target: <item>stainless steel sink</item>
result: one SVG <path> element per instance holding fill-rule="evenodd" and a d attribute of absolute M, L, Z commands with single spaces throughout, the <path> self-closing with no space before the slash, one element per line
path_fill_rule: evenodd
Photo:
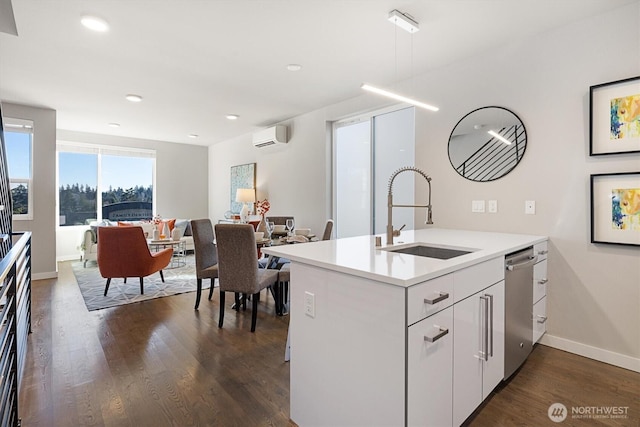
<path fill-rule="evenodd" d="M 417 256 L 439 259 L 445 260 L 453 258 L 474 252 L 476 250 L 459 249 L 455 249 L 436 246 L 430 246 L 422 244 L 417 244 L 399 248 L 384 248 L 383 250 Z"/>

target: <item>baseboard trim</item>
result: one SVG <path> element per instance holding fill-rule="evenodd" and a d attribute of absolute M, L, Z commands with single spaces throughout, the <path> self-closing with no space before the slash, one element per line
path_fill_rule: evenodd
<path fill-rule="evenodd" d="M 541 344 L 545 345 L 592 359 L 596 360 L 636 372 L 640 372 L 640 359 L 606 350 L 552 335 L 545 334 L 540 341 Z"/>
<path fill-rule="evenodd" d="M 45 272 L 43 273 L 34 273 L 31 275 L 31 279 L 34 280 L 54 279 L 58 277 L 58 273 L 56 272 Z"/>

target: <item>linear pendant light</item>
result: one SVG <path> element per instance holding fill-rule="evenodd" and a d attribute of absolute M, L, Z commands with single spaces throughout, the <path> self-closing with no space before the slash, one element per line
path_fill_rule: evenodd
<path fill-rule="evenodd" d="M 387 97 L 398 101 L 403 102 L 435 112 L 439 110 L 439 108 L 400 94 L 365 83 L 360 86 L 363 89 L 379 95 Z M 414 20 L 411 16 L 394 9 L 389 14 L 388 20 L 398 27 L 403 29 L 412 34 L 412 35 L 419 30 L 418 22 Z M 397 58 L 396 60 L 396 69 L 397 67 Z"/>
<path fill-rule="evenodd" d="M 390 91 L 369 85 L 370 84 L 363 83 L 361 86 L 362 89 L 399 101 L 403 102 L 423 108 L 434 112 L 439 110 L 439 108 L 425 103 Z"/>

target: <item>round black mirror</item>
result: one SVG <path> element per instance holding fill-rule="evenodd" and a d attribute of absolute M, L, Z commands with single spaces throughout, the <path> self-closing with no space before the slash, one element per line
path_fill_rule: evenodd
<path fill-rule="evenodd" d="M 450 135 L 448 145 L 448 155 L 453 168 L 463 177 L 473 181 L 484 182 L 496 180 L 504 176 L 516 167 L 522 158 L 526 149 L 527 139 L 525 127 L 517 115 L 505 108 L 490 106 L 477 109 L 464 116 L 456 125 Z"/>

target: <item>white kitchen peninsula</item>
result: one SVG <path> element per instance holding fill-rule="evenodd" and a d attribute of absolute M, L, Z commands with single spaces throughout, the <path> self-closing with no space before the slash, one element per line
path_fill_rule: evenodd
<path fill-rule="evenodd" d="M 343 426 L 460 425 L 503 378 L 504 360 L 504 255 L 527 247 L 546 243 L 547 237 L 538 236 L 439 229 L 402 231 L 392 248 L 399 248 L 416 243 L 473 252 L 446 260 L 398 253 L 375 247 L 375 236 L 365 236 L 304 244 L 264 248 L 262 252 L 291 259 L 291 316 L 290 417 L 300 426 Z"/>

